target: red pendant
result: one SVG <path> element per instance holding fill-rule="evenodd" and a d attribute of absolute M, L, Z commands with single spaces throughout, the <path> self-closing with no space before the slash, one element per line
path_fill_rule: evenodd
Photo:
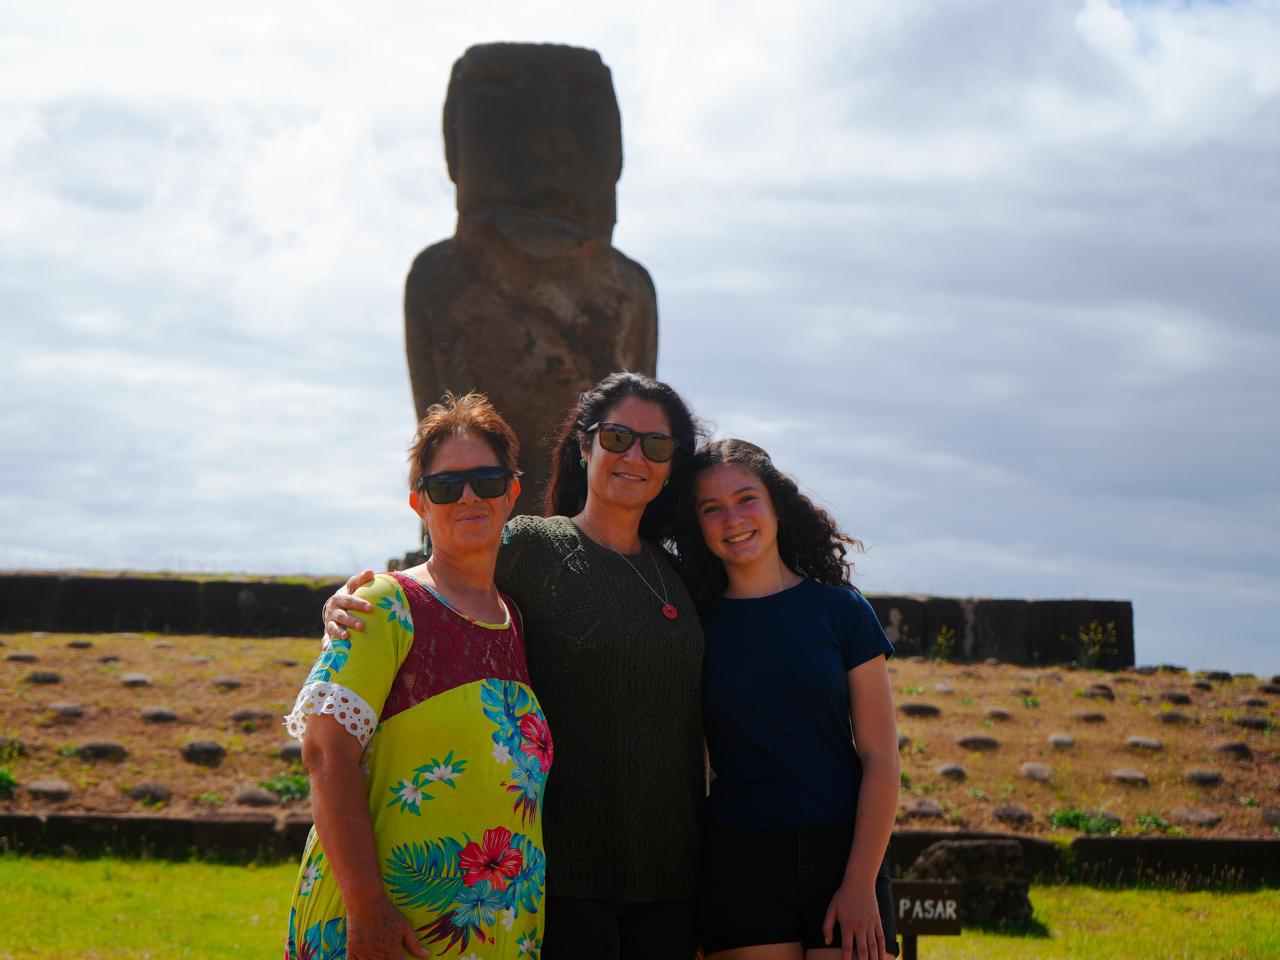
<path fill-rule="evenodd" d="M 679 614 L 677 607 L 673 604 L 669 603 L 664 603 L 661 609 L 664 616 L 669 620 L 675 620 L 678 618 Z"/>

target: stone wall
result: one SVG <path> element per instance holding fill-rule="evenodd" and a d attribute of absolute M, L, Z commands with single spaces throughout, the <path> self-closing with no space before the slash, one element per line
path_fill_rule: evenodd
<path fill-rule="evenodd" d="M 341 581 L 313 585 L 275 580 L 206 580 L 121 575 L 116 577 L 62 574 L 0 574 L 0 632 L 41 631 L 87 632 L 144 631 L 184 634 L 307 636 L 320 631 L 320 607 Z M 1130 601 L 981 599 L 916 596 L 868 596 L 899 655 L 944 656 L 950 660 L 979 661 L 992 657 L 1008 663 L 1028 665 L 1061 663 L 1080 660 L 1080 633 L 1096 624 L 1102 641 L 1096 666 L 1118 668 L 1134 665 L 1133 610 Z"/>

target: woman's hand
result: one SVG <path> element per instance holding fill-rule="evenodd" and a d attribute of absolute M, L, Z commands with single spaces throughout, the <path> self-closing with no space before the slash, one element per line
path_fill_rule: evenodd
<path fill-rule="evenodd" d="M 410 923 L 385 896 L 379 896 L 366 906 L 347 905 L 347 960 L 402 960 L 406 951 L 415 957 L 428 957 Z"/>
<path fill-rule="evenodd" d="M 348 639 L 349 635 L 346 628 L 364 631 L 364 622 L 346 611 L 372 612 L 373 606 L 366 601 L 354 596 L 354 592 L 361 586 L 373 580 L 375 575 L 373 571 L 367 569 L 353 576 L 334 594 L 325 602 L 322 613 L 325 635 L 330 638 Z"/>
<path fill-rule="evenodd" d="M 825 915 L 823 930 L 825 941 L 829 946 L 832 942 L 835 923 L 839 924 L 842 943 L 841 947 L 843 960 L 886 960 L 886 945 L 873 881 L 869 884 L 852 884 L 847 880 L 835 893 Z"/>

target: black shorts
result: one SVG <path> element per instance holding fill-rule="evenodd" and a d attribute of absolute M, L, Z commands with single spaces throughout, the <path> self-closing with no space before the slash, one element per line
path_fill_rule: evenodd
<path fill-rule="evenodd" d="M 852 839 L 852 827 L 832 827 L 785 829 L 710 828 L 704 832 L 699 909 L 700 939 L 706 954 L 745 946 L 799 942 L 807 949 L 825 947 L 822 929 L 826 911 L 843 878 Z M 875 887 L 887 951 L 896 957 L 898 949 L 890 881 L 883 865 Z M 831 945 L 840 946 L 838 924 Z"/>

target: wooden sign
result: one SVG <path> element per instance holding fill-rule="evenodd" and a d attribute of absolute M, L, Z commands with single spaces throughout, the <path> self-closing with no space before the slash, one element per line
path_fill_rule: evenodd
<path fill-rule="evenodd" d="M 961 935 L 961 926 L 959 908 L 963 888 L 961 884 L 926 881 L 901 881 L 895 880 L 892 885 L 898 932 L 902 936 L 939 935 Z"/>

